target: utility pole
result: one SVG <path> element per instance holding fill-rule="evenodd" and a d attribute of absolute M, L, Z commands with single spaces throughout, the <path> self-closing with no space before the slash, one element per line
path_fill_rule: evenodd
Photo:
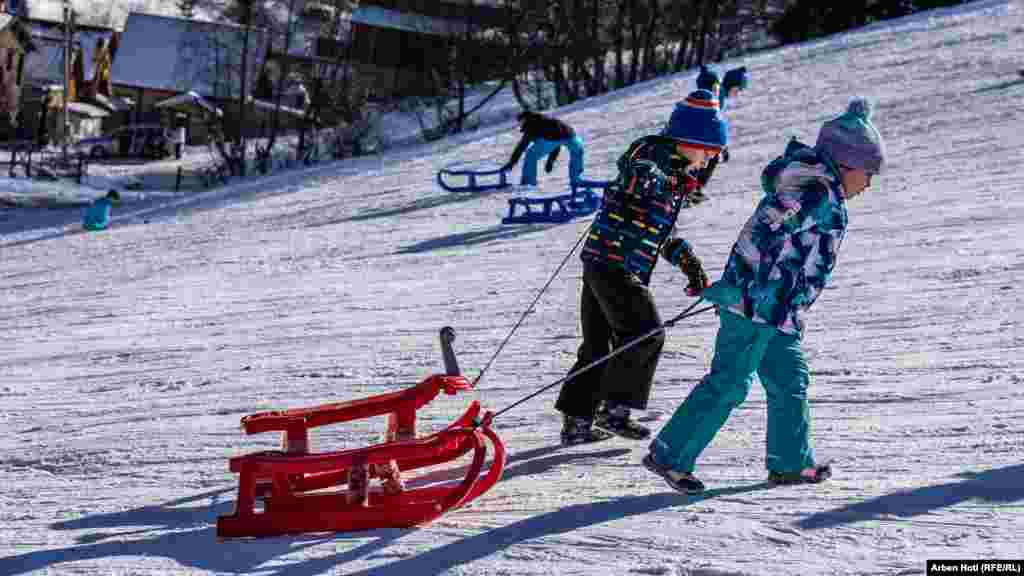
<path fill-rule="evenodd" d="M 252 7 L 252 0 L 242 0 L 241 4 L 245 10 L 244 19 L 244 33 L 241 60 L 238 119 L 237 133 L 238 175 L 244 178 L 246 169 L 245 165 L 246 159 L 245 143 L 243 129 L 245 116 L 246 94 L 246 80 L 248 64 L 249 37 Z"/>
<path fill-rule="evenodd" d="M 67 162 L 69 134 L 68 102 L 70 95 L 70 88 L 69 81 L 70 77 L 72 36 L 71 30 L 73 14 L 70 4 L 70 0 L 63 0 L 64 45 L 64 52 L 62 112 L 62 151 L 63 161 Z"/>

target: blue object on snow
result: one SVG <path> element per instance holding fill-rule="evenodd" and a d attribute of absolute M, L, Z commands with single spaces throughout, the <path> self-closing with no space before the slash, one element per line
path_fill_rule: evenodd
<path fill-rule="evenodd" d="M 83 227 L 87 230 L 93 231 L 104 230 L 109 226 L 111 217 L 112 199 L 108 197 L 103 197 L 98 199 L 84 211 L 83 220 Z"/>
<path fill-rule="evenodd" d="M 509 211 L 507 216 L 501 220 L 503 224 L 560 223 L 597 212 L 603 198 L 594 190 L 604 190 L 612 181 L 594 181 L 581 179 L 571 184 L 573 193 L 542 198 L 520 197 L 509 199 Z M 522 209 L 517 214 L 517 208 Z"/>
<path fill-rule="evenodd" d="M 706 65 L 701 65 L 696 81 L 697 88 L 714 92 L 717 87 L 721 84 L 720 75 L 717 69 Z"/>
<path fill-rule="evenodd" d="M 467 169 L 457 170 L 445 168 L 439 171 L 437 175 L 437 181 L 440 187 L 449 192 L 478 192 L 504 188 L 509 186 L 508 177 L 508 170 L 501 168 L 490 170 L 471 170 Z M 461 185 L 445 181 L 454 177 L 465 177 L 465 183 Z M 498 176 L 497 182 L 480 183 L 480 178 Z"/>
<path fill-rule="evenodd" d="M 554 152 L 564 146 L 569 150 L 570 156 L 569 173 L 570 181 L 577 181 L 583 171 L 583 163 L 584 149 L 582 141 L 577 135 L 570 138 L 559 140 L 548 140 L 540 137 L 531 143 L 524 158 L 521 176 L 521 185 L 537 186 L 537 165 L 544 156 L 549 157 L 546 168 L 549 173 L 558 154 Z"/>

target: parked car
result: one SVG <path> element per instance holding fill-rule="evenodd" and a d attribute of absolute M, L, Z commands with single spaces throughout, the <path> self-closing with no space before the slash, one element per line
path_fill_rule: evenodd
<path fill-rule="evenodd" d="M 156 158 L 161 158 L 173 153 L 173 136 L 170 130 L 158 124 L 135 124 L 118 128 L 102 136 L 81 139 L 75 145 L 76 149 L 96 159 L 117 156 L 138 156 Z"/>

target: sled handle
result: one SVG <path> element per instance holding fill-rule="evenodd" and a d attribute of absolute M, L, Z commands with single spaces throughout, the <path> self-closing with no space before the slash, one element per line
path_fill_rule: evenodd
<path fill-rule="evenodd" d="M 440 331 L 440 342 L 445 370 L 445 374 L 451 376 L 456 376 L 461 374 L 455 355 L 454 351 L 451 344 L 455 339 L 455 332 L 453 328 L 449 326 L 445 326 Z"/>

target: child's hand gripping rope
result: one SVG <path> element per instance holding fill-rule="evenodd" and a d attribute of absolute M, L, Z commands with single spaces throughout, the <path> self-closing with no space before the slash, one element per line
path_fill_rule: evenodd
<path fill-rule="evenodd" d="M 689 280 L 686 289 L 686 294 L 692 297 L 700 295 L 710 284 L 709 279 L 700 260 L 694 253 L 690 244 L 681 238 L 673 238 L 662 247 L 662 255 L 674 265 L 679 267 Z"/>

